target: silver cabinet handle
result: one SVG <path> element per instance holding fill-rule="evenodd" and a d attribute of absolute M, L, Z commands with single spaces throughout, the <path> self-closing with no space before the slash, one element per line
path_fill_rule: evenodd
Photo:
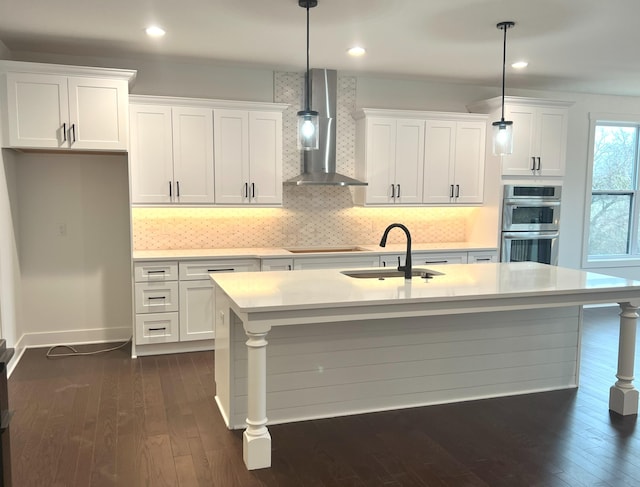
<path fill-rule="evenodd" d="M 251 185 L 251 197 L 254 198 L 255 198 L 255 183 L 252 182 Z"/>
<path fill-rule="evenodd" d="M 541 170 L 541 158 L 539 157 L 537 157 L 537 169 L 538 171 Z"/>
<path fill-rule="evenodd" d="M 176 181 L 176 197 L 180 198 L 180 190 L 179 181 Z"/>
<path fill-rule="evenodd" d="M 171 199 L 172 197 L 172 183 L 171 181 L 167 184 L 169 184 L 169 195 Z"/>
<path fill-rule="evenodd" d="M 458 198 L 460 194 L 460 187 L 457 183 L 456 186 L 456 192 L 455 197 Z"/>
<path fill-rule="evenodd" d="M 536 165 L 535 157 L 531 157 L 532 161 L 531 171 L 535 171 Z"/>
<path fill-rule="evenodd" d="M 454 196 L 454 185 L 452 185 L 454 184 L 450 185 L 450 198 L 453 198 Z"/>
<path fill-rule="evenodd" d="M 75 143 L 76 141 L 76 135 L 75 124 L 73 124 L 71 125 L 72 141 L 70 142 Z"/>
<path fill-rule="evenodd" d="M 491 258 L 476 258 L 476 261 L 479 262 L 487 262 L 491 261 Z"/>
<path fill-rule="evenodd" d="M 147 271 L 147 274 L 156 274 L 161 273 L 163 274 L 167 271 L 163 270 L 151 270 Z"/>
<path fill-rule="evenodd" d="M 395 199 L 396 195 L 395 197 L 395 185 L 393 184 L 391 184 L 391 198 Z"/>
<path fill-rule="evenodd" d="M 166 327 L 159 327 L 155 328 L 148 328 L 148 331 L 165 331 L 166 329 Z"/>
<path fill-rule="evenodd" d="M 246 181 L 244 184 L 244 188 L 245 198 L 248 198 L 248 184 Z"/>
<path fill-rule="evenodd" d="M 397 184 L 397 198 L 400 198 L 401 194 L 400 189 L 400 184 Z"/>
<path fill-rule="evenodd" d="M 233 268 L 223 268 L 221 269 L 209 269 L 206 271 L 210 273 L 219 272 L 232 272 L 236 270 Z"/>
<path fill-rule="evenodd" d="M 149 301 L 154 300 L 165 300 L 166 298 L 166 296 L 151 296 L 147 298 Z"/>
<path fill-rule="evenodd" d="M 426 259 L 425 264 L 444 264 L 448 263 L 448 260 L 427 260 Z"/>
<path fill-rule="evenodd" d="M 67 123 L 63 123 L 62 129 L 63 141 L 64 142 L 68 141 L 67 140 L 67 136 L 66 131 L 67 133 L 66 124 Z"/>

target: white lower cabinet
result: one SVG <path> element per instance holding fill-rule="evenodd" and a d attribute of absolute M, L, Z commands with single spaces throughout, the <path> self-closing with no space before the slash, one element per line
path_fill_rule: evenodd
<path fill-rule="evenodd" d="M 136 344 L 152 344 L 174 342 L 178 341 L 179 335 L 179 319 L 177 311 L 176 312 L 160 313 L 137 314 L 135 321 L 135 334 Z"/>
<path fill-rule="evenodd" d="M 294 263 L 294 259 L 286 259 L 273 258 L 269 259 L 261 259 L 261 271 L 289 271 L 293 270 Z"/>
<path fill-rule="evenodd" d="M 180 282 L 179 288 L 180 296 L 180 309 L 179 313 L 180 323 L 180 328 L 179 337 L 180 341 L 211 339 L 215 339 L 215 330 L 213 325 L 214 307 L 213 284 L 210 279 L 199 281 L 188 281 Z"/>
<path fill-rule="evenodd" d="M 499 262 L 498 254 L 497 251 L 469 251 L 468 254 L 468 263 L 492 263 Z"/>
<path fill-rule="evenodd" d="M 175 344 L 171 349 L 155 349 L 149 353 L 158 353 L 175 352 L 199 349 L 213 349 L 215 336 L 214 318 L 215 314 L 215 299 L 212 282 L 209 275 L 218 272 L 243 272 L 260 270 L 260 261 L 256 259 L 217 259 L 211 260 L 159 261 L 145 262 L 141 261 L 134 263 L 135 327 L 136 346 L 140 345 L 137 352 L 144 355 L 148 352 L 144 350 L 144 345 Z M 198 348 L 189 348 L 189 343 Z"/>

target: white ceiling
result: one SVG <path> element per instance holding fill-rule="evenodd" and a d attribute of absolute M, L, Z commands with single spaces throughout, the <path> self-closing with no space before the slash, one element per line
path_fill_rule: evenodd
<path fill-rule="evenodd" d="M 412 77 L 499 86 L 502 66 L 502 31 L 496 28 L 496 23 L 506 20 L 516 21 L 516 27 L 508 31 L 507 62 L 524 59 L 530 63 L 526 70 L 517 72 L 508 66 L 507 93 L 511 87 L 640 96 L 640 0 L 318 0 L 318 6 L 310 11 L 311 66 L 335 69 L 352 73 L 381 74 L 392 77 Z M 304 71 L 306 60 L 306 11 L 298 6 L 298 0 L 67 0 L 60 2 L 49 0 L 0 0 L 0 39 L 10 50 L 106 57 L 156 58 L 163 56 L 211 63 L 234 64 L 279 70 Z M 161 24 L 168 32 L 163 39 L 151 39 L 145 35 L 144 28 L 151 23 Z M 354 59 L 346 55 L 346 49 L 355 44 L 362 44 L 368 51 L 364 58 Z"/>

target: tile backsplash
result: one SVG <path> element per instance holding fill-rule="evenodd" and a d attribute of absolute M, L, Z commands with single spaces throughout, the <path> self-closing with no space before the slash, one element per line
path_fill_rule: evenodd
<path fill-rule="evenodd" d="M 474 217 L 479 208 L 372 208 L 354 207 L 350 188 L 325 186 L 303 187 L 284 185 L 283 208 L 133 208 L 132 214 L 134 250 L 155 249 L 334 246 L 377 243 L 387 225 L 396 222 L 404 223 L 411 230 L 413 242 L 457 242 L 466 241 L 467 222 Z M 298 175 L 301 170 L 300 152 L 296 149 L 296 113 L 302 105 L 305 75 L 297 73 L 274 73 L 274 102 L 289 104 L 283 115 L 283 173 L 285 180 Z M 354 176 L 355 158 L 355 122 L 351 115 L 355 111 L 356 77 L 338 76 L 337 171 L 349 176 Z M 400 243 L 404 241 L 403 232 L 391 232 L 389 243 Z"/>

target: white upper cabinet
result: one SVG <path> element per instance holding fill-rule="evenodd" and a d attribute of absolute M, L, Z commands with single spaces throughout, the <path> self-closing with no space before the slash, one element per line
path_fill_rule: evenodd
<path fill-rule="evenodd" d="M 564 176 L 566 153 L 567 129 L 568 110 L 563 108 L 543 107 L 510 104 L 505 106 L 505 119 L 513 121 L 513 144 L 514 150 L 511 155 L 503 156 L 503 175 L 522 176 Z"/>
<path fill-rule="evenodd" d="M 357 204 L 374 205 L 402 204 L 407 205 L 478 204 L 483 202 L 485 148 L 486 142 L 486 116 L 471 114 L 371 109 L 363 109 L 354 115 L 357 121 L 356 176 L 367 181 L 369 186 L 355 189 Z"/>
<path fill-rule="evenodd" d="M 132 194 L 132 204 L 208 204 L 214 203 L 213 118 L 211 109 L 203 108 L 148 104 L 139 104 L 135 102 L 130 105 L 131 133 L 131 152 L 130 163 Z M 151 101 L 145 97 L 145 101 Z"/>
<path fill-rule="evenodd" d="M 464 204 L 482 203 L 483 199 L 484 177 L 484 161 L 486 137 L 486 122 L 480 121 L 464 121 L 426 120 L 425 150 L 424 191 L 424 203 L 443 204 L 453 203 Z"/>
<path fill-rule="evenodd" d="M 108 151 L 126 151 L 128 147 L 128 83 L 136 75 L 133 71 L 86 68 L 3 61 L 0 66 L 5 73 L 3 96 L 6 102 L 6 118 L 4 124 L 3 147 Z"/>
<path fill-rule="evenodd" d="M 562 177 L 565 171 L 568 123 L 568 114 L 571 103 L 562 101 L 515 97 L 505 97 L 505 119 L 513 122 L 513 153 L 502 157 L 502 176 L 537 177 Z M 470 111 L 485 113 L 489 113 L 492 120 L 499 120 L 501 111 L 501 98 L 498 97 L 475 103 L 469 107 Z"/>
<path fill-rule="evenodd" d="M 394 118 L 366 117 L 357 121 L 356 177 L 368 181 L 368 186 L 358 189 L 359 203 L 369 205 L 416 204 L 422 203 L 422 192 L 424 161 L 424 120 Z"/>
<path fill-rule="evenodd" d="M 282 205 L 282 111 L 265 111 L 216 108 L 214 112 L 215 183 L 216 204 L 242 205 L 246 204 L 269 205 Z"/>

